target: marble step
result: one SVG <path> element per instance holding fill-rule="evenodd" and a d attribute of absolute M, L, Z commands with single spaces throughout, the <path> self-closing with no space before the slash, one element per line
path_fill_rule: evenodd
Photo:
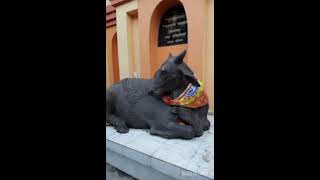
<path fill-rule="evenodd" d="M 204 132 L 203 136 L 189 140 L 173 139 L 165 139 L 157 136 L 153 136 L 149 134 L 148 130 L 132 129 L 126 134 L 120 134 L 111 126 L 106 127 L 107 154 L 106 161 L 113 166 L 130 175 L 138 179 L 159 180 L 165 179 L 166 180 L 174 179 L 183 180 L 210 180 L 214 179 L 214 116 L 207 116 L 211 123 L 210 130 Z"/>

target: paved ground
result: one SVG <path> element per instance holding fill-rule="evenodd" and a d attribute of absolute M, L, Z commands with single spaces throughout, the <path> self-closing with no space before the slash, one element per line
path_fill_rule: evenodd
<path fill-rule="evenodd" d="M 106 179 L 109 180 L 136 180 L 136 179 L 115 168 L 108 164 L 106 166 Z"/>

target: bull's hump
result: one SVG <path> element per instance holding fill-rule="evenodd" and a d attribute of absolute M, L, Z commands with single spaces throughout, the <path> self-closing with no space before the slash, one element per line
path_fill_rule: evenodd
<path fill-rule="evenodd" d="M 146 96 L 149 96 L 149 92 L 151 87 L 151 81 L 149 80 L 139 79 L 131 78 L 127 78 L 123 80 L 121 84 L 122 84 L 123 92 L 124 92 L 127 99 L 130 104 L 135 104 L 142 98 Z"/>

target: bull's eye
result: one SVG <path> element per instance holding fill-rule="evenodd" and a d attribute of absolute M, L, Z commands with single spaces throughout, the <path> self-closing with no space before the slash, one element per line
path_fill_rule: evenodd
<path fill-rule="evenodd" d="M 162 74 L 160 75 L 166 75 L 167 73 L 167 71 L 163 70 L 162 69 L 160 73 Z"/>

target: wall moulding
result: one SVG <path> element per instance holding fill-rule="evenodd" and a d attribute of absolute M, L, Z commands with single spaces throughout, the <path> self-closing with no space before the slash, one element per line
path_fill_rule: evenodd
<path fill-rule="evenodd" d="M 111 0 L 111 5 L 114 7 L 116 7 L 123 4 L 128 2 L 132 0 Z"/>

